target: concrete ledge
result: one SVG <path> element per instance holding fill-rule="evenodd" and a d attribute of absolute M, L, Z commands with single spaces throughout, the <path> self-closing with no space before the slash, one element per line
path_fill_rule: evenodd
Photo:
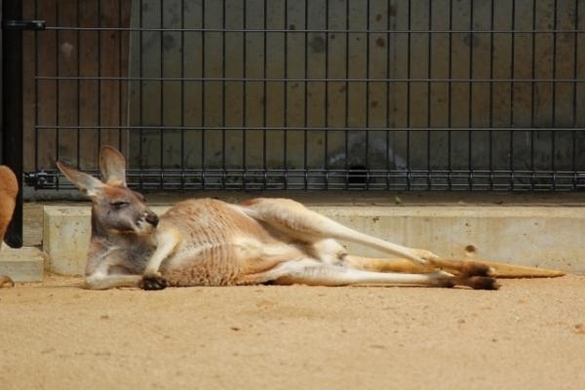
<path fill-rule="evenodd" d="M 311 206 L 310 208 L 357 230 L 406 246 L 428 249 L 443 257 L 456 258 L 478 258 L 515 264 L 557 269 L 572 273 L 585 273 L 585 248 L 581 242 L 585 227 L 585 207 L 517 206 L 353 206 Z M 90 234 L 90 208 L 86 206 L 44 206 L 44 231 L 43 250 L 49 255 L 48 270 L 65 275 L 81 275 L 84 270 Z M 380 256 L 379 252 L 347 242 L 348 251 L 365 255 Z M 169 206 L 152 206 L 153 211 L 160 214 Z"/>
<path fill-rule="evenodd" d="M 16 282 L 22 282 L 43 281 L 44 263 L 47 257 L 45 253 L 34 247 L 24 247 L 17 249 L 13 249 L 3 244 L 0 253 L 0 275 L 6 275 Z"/>

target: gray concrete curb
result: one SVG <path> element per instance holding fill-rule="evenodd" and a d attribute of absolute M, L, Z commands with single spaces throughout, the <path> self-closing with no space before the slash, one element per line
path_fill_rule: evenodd
<path fill-rule="evenodd" d="M 514 264 L 556 269 L 571 273 L 585 273 L 585 249 L 581 241 L 585 228 L 585 208 L 568 206 L 394 206 L 353 206 L 309 206 L 314 210 L 355 229 L 406 246 L 428 249 L 445 258 L 477 258 Z M 49 255 L 45 266 L 49 271 L 65 275 L 83 275 L 90 232 L 90 206 L 44 206 L 44 229 L 43 250 Z M 349 252 L 375 256 L 381 253 L 347 242 Z M 152 206 L 155 212 L 162 213 L 168 206 Z"/>
<path fill-rule="evenodd" d="M 13 249 L 3 244 L 0 253 L 0 275 L 6 275 L 16 282 L 43 281 L 44 266 L 47 261 L 48 257 L 44 252 L 37 248 L 33 247 L 24 247 L 17 249 Z"/>

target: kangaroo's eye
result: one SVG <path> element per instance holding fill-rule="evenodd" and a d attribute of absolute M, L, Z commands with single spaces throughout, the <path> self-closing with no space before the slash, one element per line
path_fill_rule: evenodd
<path fill-rule="evenodd" d="M 118 201 L 114 201 L 109 204 L 114 208 L 119 209 L 120 209 L 125 207 L 129 205 L 129 202 L 120 200 Z"/>

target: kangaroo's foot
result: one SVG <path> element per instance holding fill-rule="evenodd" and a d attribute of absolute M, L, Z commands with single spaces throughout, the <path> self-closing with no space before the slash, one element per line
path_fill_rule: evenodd
<path fill-rule="evenodd" d="M 0 275 L 0 288 L 5 287 L 13 287 L 14 285 L 14 283 L 10 277 L 4 275 Z"/>
<path fill-rule="evenodd" d="M 493 290 L 497 290 L 500 286 L 496 279 L 492 276 L 494 271 L 489 266 L 478 263 L 470 262 L 463 266 L 460 270 L 461 274 L 455 275 L 456 284 L 465 285 L 474 289 Z"/>

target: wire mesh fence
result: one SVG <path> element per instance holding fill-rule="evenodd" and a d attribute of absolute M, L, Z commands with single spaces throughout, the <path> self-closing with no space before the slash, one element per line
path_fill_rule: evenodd
<path fill-rule="evenodd" d="M 583 44 L 585 3 L 577 1 L 545 0 L 478 1 L 284 0 L 116 0 L 56 1 L 26 0 L 23 4 L 28 18 L 47 20 L 46 30 L 25 33 L 25 142 L 34 151 L 24 160 L 30 184 L 40 188 L 63 188 L 54 168 L 54 159 L 67 159 L 86 171 L 96 171 L 99 146 L 107 143 L 119 147 L 129 159 L 129 180 L 136 188 L 158 190 L 238 189 L 343 190 L 577 190 L 582 187 L 585 170 L 585 109 L 585 48 Z"/>

